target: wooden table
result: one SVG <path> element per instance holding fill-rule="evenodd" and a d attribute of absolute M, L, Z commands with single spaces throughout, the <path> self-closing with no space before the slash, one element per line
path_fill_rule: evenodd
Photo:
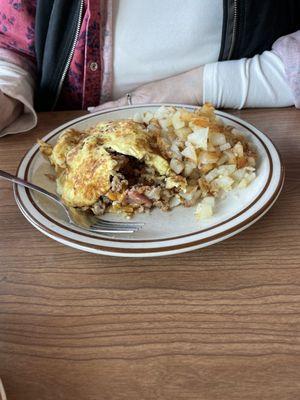
<path fill-rule="evenodd" d="M 247 399 L 294 400 L 300 398 L 300 127 L 300 112 L 293 109 L 233 112 L 267 132 L 281 151 L 286 167 L 287 177 L 283 192 L 275 206 L 262 220 L 238 236 L 212 247 L 186 254 L 156 259 L 121 259 L 88 254 L 65 247 L 46 237 L 32 227 L 23 217 L 15 204 L 10 184 L 2 181 L 0 187 L 0 372 L 9 400 L 86 400 L 199 399 L 224 400 Z M 0 139 L 0 168 L 14 173 L 24 152 L 34 144 L 36 139 L 67 120 L 82 114 L 77 112 L 40 113 L 38 127 L 29 133 Z"/>

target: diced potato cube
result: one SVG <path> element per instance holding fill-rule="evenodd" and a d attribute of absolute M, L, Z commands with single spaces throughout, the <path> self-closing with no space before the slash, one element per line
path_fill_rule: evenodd
<path fill-rule="evenodd" d="M 183 151 L 181 153 L 183 156 L 189 159 L 196 164 L 197 164 L 197 155 L 194 147 L 191 143 L 187 143 L 187 145 Z"/>
<path fill-rule="evenodd" d="M 244 178 L 245 180 L 245 182 L 241 184 L 243 185 L 242 186 L 247 182 L 251 182 L 256 176 L 254 172 L 254 168 L 250 167 L 246 167 L 244 168 L 238 169 L 232 174 L 232 178 L 234 179 L 236 183 L 240 183 Z"/>
<path fill-rule="evenodd" d="M 233 152 L 232 150 L 225 150 L 224 153 L 226 155 L 228 159 L 228 163 L 231 164 L 236 164 L 236 157 Z"/>
<path fill-rule="evenodd" d="M 180 160 L 182 160 L 182 155 L 176 142 L 173 142 L 170 148 L 171 153 L 172 152 L 174 157 Z"/>
<path fill-rule="evenodd" d="M 185 109 L 181 109 L 180 112 L 180 116 L 182 120 L 186 123 L 189 123 L 192 119 L 193 117 L 194 119 L 194 114 L 191 112 Z"/>
<path fill-rule="evenodd" d="M 170 162 L 170 166 L 173 171 L 177 174 L 180 174 L 184 169 L 184 163 L 181 161 L 175 158 L 172 158 Z"/>
<path fill-rule="evenodd" d="M 214 183 L 217 187 L 222 189 L 227 192 L 228 190 L 229 192 L 232 188 L 233 183 L 234 185 L 234 181 L 231 177 L 227 176 L 220 176 L 214 180 Z"/>
<path fill-rule="evenodd" d="M 189 135 L 187 140 L 194 145 L 195 145 L 195 147 L 200 149 L 207 150 L 208 144 L 208 138 L 209 128 L 199 128 L 195 130 L 194 131 L 193 126 L 191 126 L 191 130 L 192 128 L 194 132 Z"/>
<path fill-rule="evenodd" d="M 219 176 L 218 168 L 216 168 L 212 170 L 205 176 L 206 181 L 209 182 L 213 181 L 213 180 Z"/>
<path fill-rule="evenodd" d="M 172 118 L 172 116 L 176 111 L 177 110 L 173 107 L 161 106 L 157 111 L 156 109 L 155 115 L 154 113 L 155 118 L 160 119 L 168 118 Z"/>
<path fill-rule="evenodd" d="M 209 136 L 210 142 L 215 146 L 220 146 L 225 144 L 226 142 L 226 138 L 224 134 L 216 132 L 212 132 Z"/>
<path fill-rule="evenodd" d="M 181 119 L 181 115 L 180 111 L 177 111 L 172 117 L 172 123 L 175 129 L 180 129 L 184 127 L 185 127 L 185 122 Z"/>
<path fill-rule="evenodd" d="M 183 141 L 186 141 L 188 136 L 192 131 L 189 127 L 182 127 L 184 128 L 176 129 L 175 128 L 175 133 L 178 138 Z"/>
<path fill-rule="evenodd" d="M 162 118 L 158 120 L 160 125 L 163 130 L 168 130 L 168 128 L 172 126 L 172 119 L 170 118 Z"/>
<path fill-rule="evenodd" d="M 197 165 L 195 163 L 191 161 L 186 161 L 188 162 L 185 162 L 184 170 L 183 173 L 185 177 L 189 177 L 192 173 L 195 168 L 197 168 Z"/>
<path fill-rule="evenodd" d="M 220 147 L 220 151 L 224 151 L 230 149 L 231 147 L 230 143 L 226 142 L 225 144 L 221 145 L 220 145 L 219 149 Z"/>
<path fill-rule="evenodd" d="M 207 204 L 213 206 L 211 207 L 215 207 L 215 198 L 211 196 L 208 196 L 204 198 L 203 197 L 202 204 Z"/>
<path fill-rule="evenodd" d="M 139 113 L 135 113 L 133 117 L 133 121 L 138 122 L 136 123 L 141 123 L 143 122 L 143 118 L 142 114 L 138 112 Z"/>
<path fill-rule="evenodd" d="M 175 196 L 173 197 L 172 197 L 169 203 L 170 208 L 174 208 L 179 205 L 181 204 L 181 200 L 179 196 Z"/>
<path fill-rule="evenodd" d="M 253 172 L 249 173 L 246 173 L 243 178 L 238 185 L 238 188 L 244 188 L 246 187 L 256 178 L 256 174 Z"/>
<path fill-rule="evenodd" d="M 203 202 L 202 202 L 198 204 L 198 205 L 195 212 L 195 217 L 199 220 L 201 220 L 209 218 L 213 215 L 213 207 L 209 204 L 203 204 Z"/>
<path fill-rule="evenodd" d="M 206 164 L 215 163 L 218 161 L 219 157 L 218 153 L 216 152 L 201 151 L 199 154 L 198 161 L 199 159 L 199 164 Z"/>
<path fill-rule="evenodd" d="M 233 148 L 233 152 L 236 157 L 243 157 L 244 153 L 242 144 L 240 143 L 242 142 L 238 142 L 238 144 L 237 142 Z"/>
<path fill-rule="evenodd" d="M 228 165 L 223 165 L 219 167 L 218 166 L 218 171 L 219 175 L 230 176 L 236 170 L 236 166 L 232 164 Z"/>

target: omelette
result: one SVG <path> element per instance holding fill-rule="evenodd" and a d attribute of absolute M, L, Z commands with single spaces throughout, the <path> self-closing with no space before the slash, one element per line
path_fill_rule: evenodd
<path fill-rule="evenodd" d="M 156 204 L 163 207 L 163 191 L 168 184 L 168 190 L 178 191 L 179 186 L 184 191 L 186 186 L 186 179 L 175 174 L 171 169 L 168 160 L 162 156 L 151 135 L 143 124 L 129 120 L 101 122 L 85 133 L 70 128 L 62 133 L 54 147 L 44 142 L 39 141 L 41 152 L 47 157 L 54 168 L 56 173 L 57 192 L 68 207 L 80 208 L 84 210 L 90 209 L 97 215 L 102 214 L 106 211 L 119 211 L 131 215 L 138 209 L 142 211 Z"/>
<path fill-rule="evenodd" d="M 84 131 L 68 129 L 61 134 L 54 146 L 39 140 L 41 151 L 55 169 L 57 192 L 66 206 L 97 215 L 101 215 L 107 212 L 116 212 L 131 216 L 138 212 L 144 212 L 156 207 L 166 211 L 180 205 L 187 207 L 197 205 L 196 216 L 200 219 L 212 216 L 215 198 L 222 197 L 233 188 L 244 188 L 255 179 L 256 153 L 249 142 L 232 127 L 224 125 L 216 116 L 212 105 L 206 103 L 203 107 L 193 111 L 172 107 L 161 107 L 154 113 L 146 112 L 133 118 L 99 122 L 96 126 Z"/>

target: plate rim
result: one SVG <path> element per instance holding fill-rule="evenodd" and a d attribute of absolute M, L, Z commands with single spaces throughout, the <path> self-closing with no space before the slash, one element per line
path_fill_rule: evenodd
<path fill-rule="evenodd" d="M 260 142 L 264 148 L 268 157 L 270 167 L 269 176 L 263 189 L 250 204 L 231 217 L 221 222 L 206 228 L 187 234 L 160 239 L 128 240 L 120 238 L 116 239 L 110 238 L 109 242 L 126 243 L 148 243 L 163 242 L 182 239 L 208 232 L 230 222 L 246 213 L 249 209 L 255 205 L 267 190 L 270 184 L 274 167 L 273 166 L 273 161 L 269 150 L 265 143 L 261 139 L 254 131 L 251 131 L 249 127 L 239 122 L 241 126 L 249 130 Z M 29 189 L 25 188 L 27 196 L 31 204 L 36 210 L 39 213 L 51 222 L 63 229 L 68 229 L 68 231 L 77 234 L 78 230 L 74 230 L 75 227 L 67 226 L 57 221 L 45 213 L 35 202 Z M 43 140 L 48 137 L 45 141 L 51 140 L 55 136 L 67 128 L 73 125 L 75 120 L 63 125 L 52 131 L 41 140 Z M 31 156 L 26 167 L 23 179 L 28 180 L 28 174 L 31 163 L 40 149 L 37 147 L 35 151 Z M 92 239 L 99 238 L 99 236 L 91 234 L 85 233 L 85 237 Z M 229 114 L 225 113 L 227 119 L 236 122 L 234 119 L 228 117 Z M 129 107 L 133 109 L 137 107 Z M 103 237 L 104 241 L 107 237 Z M 32 147 L 29 151 L 34 149 Z M 119 110 L 123 108 L 118 108 Z"/>
<path fill-rule="evenodd" d="M 23 202 L 17 185 L 14 185 L 14 191 L 16 202 L 22 213 L 31 224 L 45 234 L 58 241 L 68 245 L 88 251 L 96 250 L 95 253 L 125 256 L 137 256 L 142 252 L 141 256 L 145 256 L 145 252 L 149 252 L 151 256 L 176 253 L 180 252 L 189 251 L 190 247 L 205 247 L 218 241 L 221 241 L 240 232 L 250 226 L 265 214 L 272 206 L 278 198 L 284 183 L 284 167 L 280 153 L 268 135 L 263 132 L 248 122 L 231 114 L 222 111 L 216 110 L 216 114 L 232 121 L 242 126 L 255 135 L 263 146 L 268 156 L 270 169 L 268 178 L 263 188 L 252 202 L 244 208 L 237 214 L 226 220 L 210 227 L 192 233 L 169 238 L 137 240 L 116 239 L 102 236 L 100 237 L 87 235 L 78 231 L 72 231 L 65 225 L 59 223 L 47 215 L 38 206 L 33 199 L 29 190 L 26 189 L 27 196 L 38 213 L 42 214 L 46 218 L 53 221 L 56 225 L 87 238 L 99 239 L 99 241 L 133 244 L 161 243 L 174 240 L 178 240 L 189 237 L 191 240 L 187 242 L 161 247 L 136 248 L 132 247 L 110 247 L 99 243 L 97 245 L 65 236 L 61 233 L 50 229 L 34 217 L 26 208 Z M 211 236 L 196 240 L 196 236 L 231 222 L 255 206 L 255 205 L 268 189 L 274 173 L 273 164 L 273 159 L 268 147 L 264 140 L 255 133 L 257 132 L 269 141 L 279 159 L 280 167 L 280 172 L 277 185 L 273 190 L 267 202 L 263 203 L 259 209 L 237 225 L 236 224 Z M 66 122 L 53 130 L 43 137 L 42 140 L 49 140 L 63 130 L 70 126 L 93 117 L 111 112 L 121 111 L 125 109 L 133 109 L 149 107 L 172 106 L 194 109 L 198 107 L 184 104 L 143 104 L 128 106 L 111 108 L 94 113 L 84 115 Z M 19 164 L 17 171 L 18 177 L 25 158 L 38 145 L 33 145 L 24 155 Z M 26 177 L 32 161 L 37 153 L 37 148 L 27 162 L 24 174 Z"/>

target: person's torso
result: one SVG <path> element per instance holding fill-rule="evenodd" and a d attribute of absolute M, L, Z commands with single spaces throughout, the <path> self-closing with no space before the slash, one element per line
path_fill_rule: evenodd
<path fill-rule="evenodd" d="M 113 98 L 116 99 L 140 85 L 184 72 L 204 64 L 217 61 L 219 56 L 222 36 L 223 6 L 223 0 L 134 0 L 113 0 Z"/>

